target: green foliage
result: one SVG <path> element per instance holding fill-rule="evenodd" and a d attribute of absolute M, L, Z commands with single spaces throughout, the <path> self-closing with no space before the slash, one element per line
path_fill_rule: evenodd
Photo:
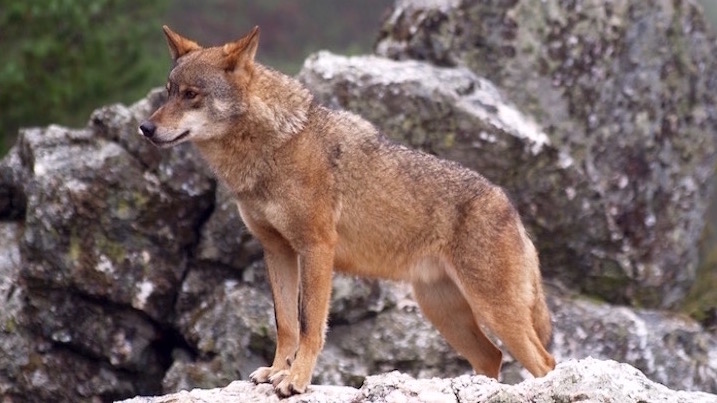
<path fill-rule="evenodd" d="M 77 125 L 84 122 L 93 108 L 107 102 L 130 102 L 144 95 L 149 88 L 162 83 L 168 67 L 165 47 L 160 34 L 161 18 L 169 0 L 151 2 L 111 0 L 46 0 L 24 1 L 0 0 L 0 111 L 0 156 L 7 150 L 19 127 L 30 125 L 41 125 L 53 122 L 69 125 Z"/>

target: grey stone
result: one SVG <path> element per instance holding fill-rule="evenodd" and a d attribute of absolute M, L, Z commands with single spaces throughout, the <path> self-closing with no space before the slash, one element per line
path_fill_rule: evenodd
<path fill-rule="evenodd" d="M 18 147 L 13 147 L 4 158 L 0 162 L 0 220 L 18 220 L 24 217 L 27 201 L 22 186 L 24 182 L 24 171 L 21 167 L 20 155 Z"/>
<path fill-rule="evenodd" d="M 216 386 L 218 381 L 224 384 L 233 379 L 248 379 L 248 374 L 259 366 L 267 365 L 267 357 L 272 357 L 276 336 L 272 301 L 266 286 L 255 288 L 234 278 L 222 274 L 222 269 L 203 268 L 191 270 L 184 281 L 177 303 L 177 315 L 176 326 L 183 337 L 196 352 L 197 357 L 177 359 L 163 381 L 165 391 L 175 391 L 192 387 L 206 386 Z"/>
<path fill-rule="evenodd" d="M 636 367 L 652 380 L 666 385 L 673 389 L 700 390 L 717 393 L 717 335 L 707 331 L 695 321 L 682 315 L 664 312 L 613 306 L 580 298 L 560 298 L 550 297 L 549 304 L 553 313 L 554 330 L 553 349 L 558 360 L 589 357 L 616 360 Z"/>
<path fill-rule="evenodd" d="M 101 304 L 84 299 L 81 295 L 70 293 L 65 290 L 49 290 L 31 290 L 25 309 L 26 325 L 33 329 L 37 334 L 55 345 L 70 349 L 90 358 L 108 362 L 117 369 L 139 372 L 143 372 L 156 378 L 161 377 L 164 371 L 163 358 L 153 344 L 161 338 L 161 332 L 149 321 L 138 312 L 128 309 L 118 309 L 109 304 Z"/>
<path fill-rule="evenodd" d="M 379 280 L 340 275 L 334 275 L 331 298 L 329 320 L 333 325 L 348 324 L 353 324 L 365 319 L 375 317 L 381 312 L 396 306 L 409 296 L 410 290 L 403 284 L 398 284 Z"/>
<path fill-rule="evenodd" d="M 199 259 L 214 263 L 220 263 L 239 271 L 243 270 L 252 262 L 257 260 L 262 254 L 261 247 L 258 241 L 252 237 L 241 220 L 236 203 L 224 186 L 218 186 L 215 205 L 212 214 L 201 229 L 201 235 L 197 255 Z"/>
<path fill-rule="evenodd" d="M 162 390 L 167 393 L 198 388 L 209 388 L 226 385 L 235 380 L 241 379 L 241 375 L 234 363 L 221 356 L 216 356 L 211 358 L 188 359 L 180 358 L 176 358 L 164 376 L 162 383 Z M 179 353 L 174 356 L 176 357 L 183 354 Z"/>
<path fill-rule="evenodd" d="M 71 346 L 72 339 L 65 339 L 74 335 L 71 331 L 55 333 L 56 342 L 51 338 L 44 338 L 33 330 L 33 315 L 38 313 L 28 307 L 34 295 L 23 287 L 20 278 L 22 259 L 19 245 L 22 230 L 20 224 L 0 222 L 0 300 L 2 304 L 0 311 L 0 397 L 9 402 L 25 402 L 46 401 L 69 402 L 108 400 L 140 393 L 147 393 L 156 388 L 151 377 L 137 378 L 127 371 L 117 370 L 103 360 L 96 359 L 101 352 L 90 354 L 78 351 Z M 114 351 L 127 369 L 133 368 L 126 363 L 124 352 L 138 351 L 116 343 Z M 98 317 L 84 318 L 80 316 L 82 327 Z M 152 355 L 141 357 L 135 354 L 129 354 L 132 358 L 147 359 Z M 84 335 L 85 340 L 93 339 L 95 335 Z M 120 318 L 105 317 L 111 321 Z M 123 332 L 133 327 L 129 326 Z"/>
<path fill-rule="evenodd" d="M 196 229 L 211 205 L 214 190 L 211 182 L 196 167 L 200 164 L 191 149 L 179 147 L 162 156 L 152 169 L 130 155 L 119 143 L 106 140 L 90 129 L 73 130 L 55 126 L 44 129 L 27 129 L 20 134 L 19 145 L 28 175 L 24 188 L 28 202 L 23 247 L 26 263 L 23 274 L 30 286 L 68 288 L 73 287 L 94 298 L 105 298 L 115 303 L 128 304 L 158 320 L 171 312 L 175 290 L 186 268 L 187 248 L 197 242 Z M 131 110 L 118 105 L 100 110 L 93 115 L 93 122 L 105 122 L 104 128 L 110 132 L 117 130 L 119 136 L 137 121 Z"/>
<path fill-rule="evenodd" d="M 459 0 L 449 2 L 400 0 L 385 21 L 376 47 L 377 53 L 396 59 L 421 59 L 443 66 L 463 66 L 492 81 L 520 110 L 534 117 L 552 143 L 579 174 L 580 186 L 562 179 L 545 188 L 529 181 L 523 189 L 511 186 L 510 175 L 529 175 L 535 168 L 518 165 L 495 179 L 511 190 L 536 235 L 547 273 L 579 286 L 581 290 L 617 302 L 674 308 L 695 280 L 698 255 L 697 246 L 713 181 L 708 181 L 714 170 L 716 136 L 712 135 L 717 127 L 717 77 L 716 48 L 700 10 L 694 2 L 655 1 L 649 3 L 549 0 L 487 2 Z M 366 104 L 376 103 L 364 90 Z M 555 208 L 562 217 L 552 214 Z"/>
<path fill-rule="evenodd" d="M 397 369 L 417 377 L 454 376 L 472 371 L 469 364 L 459 356 L 455 352 L 421 314 L 406 285 L 398 285 L 384 282 L 375 284 L 383 294 L 391 295 L 391 305 L 372 316 L 355 323 L 345 324 L 337 323 L 329 328 L 324 349 L 319 357 L 314 376 L 314 382 L 322 384 L 339 384 L 359 387 L 366 377 L 373 374 Z M 362 301 L 362 292 L 358 291 L 356 301 Z M 337 290 L 337 279 L 334 280 L 334 290 Z M 367 303 L 359 312 L 372 305 Z"/>
<path fill-rule="evenodd" d="M 24 289 L 18 285 L 20 265 L 21 264 L 18 238 L 20 234 L 20 225 L 16 223 L 6 223 L 0 222 L 0 301 L 2 301 L 2 309 L 0 309 L 0 396 L 22 395 L 22 390 L 16 383 L 17 376 L 28 362 L 30 346 L 27 333 L 22 327 L 22 309 L 24 305 Z"/>
<path fill-rule="evenodd" d="M 65 401 L 104 400 L 161 390 L 161 382 L 169 362 L 169 350 L 162 344 L 176 341 L 169 322 L 178 288 L 185 273 L 189 252 L 198 241 L 198 228 L 206 217 L 214 198 L 214 182 L 210 180 L 193 151 L 186 147 L 163 154 L 153 154 L 153 147 L 137 141 L 136 126 L 154 95 L 129 108 L 117 104 L 95 111 L 88 128 L 72 129 L 55 126 L 22 130 L 17 146 L 0 163 L 2 218 L 17 221 L 0 224 L 5 231 L 0 236 L 0 265 L 3 269 L 0 344 L 0 389 L 2 397 L 22 401 L 50 400 Z"/>
<path fill-rule="evenodd" d="M 551 291 L 548 299 L 553 315 L 554 334 L 551 349 L 559 361 L 592 357 L 623 362 L 639 368 L 646 376 L 673 389 L 702 390 L 717 394 L 717 337 L 689 318 L 673 313 L 613 306 L 579 297 L 558 296 L 559 292 Z M 318 383 L 341 384 L 357 386 L 368 375 L 396 369 L 415 377 L 455 376 L 472 373 L 470 366 L 449 347 L 440 335 L 422 316 L 411 298 L 406 298 L 395 307 L 381 313 L 374 319 L 362 321 L 352 326 L 336 325 L 328 332 L 327 345 L 319 359 L 314 380 Z M 521 382 L 531 377 L 522 366 L 506 352 L 500 381 L 510 384 Z"/>
<path fill-rule="evenodd" d="M 317 402 L 432 403 L 453 402 L 457 403 L 542 402 L 613 402 L 628 403 L 649 402 L 710 403 L 717 402 L 717 395 L 697 392 L 674 391 L 649 380 L 638 370 L 626 364 L 590 359 L 576 361 L 572 360 L 558 365 L 556 370 L 541 378 L 527 380 L 517 385 L 506 385 L 482 376 L 463 376 L 455 378 L 437 378 L 417 380 L 405 374 L 394 372 L 369 377 L 359 389 L 348 387 L 310 386 L 307 393 L 279 400 L 270 385 L 254 385 L 245 381 L 236 381 L 224 388 L 205 390 L 197 389 L 159 397 L 139 397 L 122 401 L 126 403 L 199 402 L 261 402 L 312 403 Z"/>

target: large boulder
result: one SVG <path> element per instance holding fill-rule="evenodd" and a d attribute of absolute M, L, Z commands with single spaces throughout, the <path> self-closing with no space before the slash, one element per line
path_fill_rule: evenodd
<path fill-rule="evenodd" d="M 118 105 L 101 108 L 94 113 L 87 127 L 78 130 L 54 126 L 21 130 L 17 145 L 0 164 L 2 218 L 10 221 L 0 235 L 1 241 L 0 261 L 12 263 L 5 279 L 11 285 L 9 295 L 3 296 L 2 349 L 11 359 L 0 359 L 0 372 L 9 382 L 1 388 L 3 396 L 35 396 L 39 399 L 79 401 L 99 398 L 104 400 L 160 390 L 165 371 L 171 362 L 171 350 L 166 344 L 180 341 L 170 322 L 179 286 L 186 273 L 191 251 L 199 241 L 199 228 L 211 210 L 215 186 L 191 148 L 185 147 L 162 153 L 145 143 L 136 133 L 136 125 L 161 101 L 161 94 L 155 93 L 130 108 Z"/>
<path fill-rule="evenodd" d="M 674 307 L 684 296 L 696 277 L 697 248 L 712 183 L 708 179 L 713 174 L 717 124 L 717 65 L 714 60 L 717 49 L 698 6 L 692 1 L 619 2 L 554 0 L 500 1 L 455 0 L 451 1 L 399 0 L 384 22 L 376 48 L 378 54 L 395 59 L 423 59 L 440 66 L 462 66 L 491 81 L 519 110 L 533 117 L 547 138 L 548 150 L 560 154 L 576 177 L 567 178 L 534 176 L 536 160 L 524 167 L 523 161 L 505 156 L 515 166 L 492 178 L 510 189 L 537 239 L 546 274 L 610 301 L 648 306 Z M 412 130 L 397 131 L 388 123 L 402 114 L 401 109 L 379 105 L 368 89 L 343 103 L 363 110 L 375 108 L 374 120 L 397 138 L 410 139 Z M 465 146 L 480 141 L 480 129 L 464 129 Z M 452 138 L 455 131 L 441 124 L 431 131 L 436 138 Z M 334 78 L 333 92 L 340 94 L 349 85 Z M 445 110 L 436 109 L 429 121 L 446 120 Z M 425 143 L 427 150 L 441 154 L 441 148 Z M 524 183 L 516 187 L 515 176 L 524 177 Z M 491 158 L 483 153 L 469 157 L 473 159 Z M 412 109 L 410 102 L 394 103 Z M 336 68 L 338 75 L 349 75 Z"/>
<path fill-rule="evenodd" d="M 26 224 L 22 246 L 25 258 L 23 274 L 29 285 L 44 288 L 76 289 L 89 297 L 105 299 L 114 303 L 130 305 L 157 320 L 170 313 L 176 289 L 186 269 L 187 249 L 197 241 L 197 227 L 210 209 L 214 195 L 213 183 L 197 169 L 198 163 L 191 148 L 181 147 L 162 154 L 153 149 L 147 155 L 135 156 L 119 142 L 109 138 L 113 133 L 137 124 L 137 117 L 124 107 L 116 106 L 99 110 L 94 114 L 92 127 L 76 130 L 53 126 L 43 129 L 28 129 L 21 133 L 18 146 L 28 172 L 24 189 L 27 200 Z"/>

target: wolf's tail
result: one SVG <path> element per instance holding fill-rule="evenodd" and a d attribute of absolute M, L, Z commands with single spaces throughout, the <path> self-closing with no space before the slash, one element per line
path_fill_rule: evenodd
<path fill-rule="evenodd" d="M 552 327 L 550 313 L 546 303 L 541 281 L 540 276 L 536 276 L 534 284 L 536 295 L 532 311 L 532 315 L 533 325 L 544 347 L 548 348 L 551 342 L 552 336 Z"/>
<path fill-rule="evenodd" d="M 550 313 L 546 302 L 540 273 L 539 262 L 537 251 L 524 228 L 521 225 L 521 234 L 524 245 L 524 249 L 528 257 L 528 263 L 531 267 L 528 268 L 532 275 L 534 298 L 532 309 L 532 318 L 533 326 L 543 346 L 547 348 L 550 345 L 552 337 L 552 326 Z"/>

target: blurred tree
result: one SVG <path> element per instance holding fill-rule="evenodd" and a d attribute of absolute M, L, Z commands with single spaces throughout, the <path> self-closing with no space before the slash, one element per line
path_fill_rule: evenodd
<path fill-rule="evenodd" d="M 10 147 L 20 126 L 45 124 L 53 122 L 76 126 L 84 122 L 93 108 L 108 102 L 131 102 L 144 95 L 149 88 L 162 82 L 169 66 L 165 53 L 165 44 L 156 34 L 169 0 L 151 2 L 112 0 L 44 0 L 26 1 L 0 0 L 0 108 L 0 157 Z"/>
<path fill-rule="evenodd" d="M 36 0 L 32 1 L 0 0 L 0 157 L 12 146 L 18 127 L 58 123 L 72 126 L 84 123 L 92 109 L 111 102 L 132 102 L 144 95 L 150 88 L 162 84 L 169 68 L 166 46 L 160 27 L 166 22 L 179 32 L 206 45 L 222 43 L 242 35 L 256 24 L 262 28 L 259 59 L 269 65 L 290 74 L 296 74 L 308 53 L 327 48 L 338 53 L 369 53 L 384 11 L 394 0 L 357 0 L 351 1 L 317 0 L 209 0 L 202 2 L 187 0 L 162 0 L 151 2 L 132 0 Z"/>
<path fill-rule="evenodd" d="M 169 25 L 179 33 L 196 40 L 204 46 L 220 44 L 240 37 L 256 25 L 260 26 L 261 38 L 257 57 L 261 62 L 289 74 L 297 73 L 306 57 L 311 53 L 325 48 L 341 54 L 370 53 L 380 27 L 382 16 L 395 0 L 208 0 L 201 2 L 190 0 L 174 0 L 168 15 Z"/>

